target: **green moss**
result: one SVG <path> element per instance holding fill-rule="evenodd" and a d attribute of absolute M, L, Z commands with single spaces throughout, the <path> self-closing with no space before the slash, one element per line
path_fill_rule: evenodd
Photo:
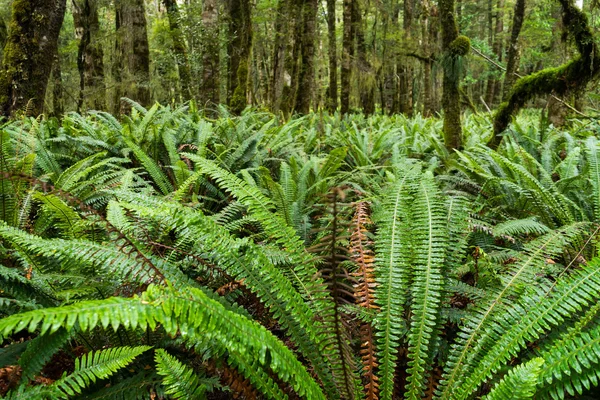
<path fill-rule="evenodd" d="M 448 50 L 451 55 L 456 57 L 459 56 L 465 56 L 469 53 L 471 45 L 470 39 L 464 35 L 460 35 L 453 41 L 451 43 Z"/>
<path fill-rule="evenodd" d="M 247 83 L 248 69 L 247 60 L 241 60 L 237 70 L 237 84 L 234 90 L 230 103 L 230 108 L 234 113 L 239 114 L 243 111 L 246 106 L 246 89 Z"/>

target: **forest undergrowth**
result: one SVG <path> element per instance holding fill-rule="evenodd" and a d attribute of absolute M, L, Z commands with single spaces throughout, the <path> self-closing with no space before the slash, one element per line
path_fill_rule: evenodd
<path fill-rule="evenodd" d="M 250 110 L 234 118 L 223 108 L 211 119 L 194 108 L 144 107 L 132 102 L 132 115 L 119 118 L 105 112 L 69 113 L 61 120 L 24 118 L 0 124 L 0 397 L 7 399 L 310 399 L 597 399 L 600 373 L 600 259 L 597 255 L 600 226 L 600 125 L 595 119 L 571 120 L 568 128 L 555 129 L 535 111 L 527 111 L 513 122 L 496 151 L 487 146 L 494 132 L 489 115 L 466 116 L 461 151 L 448 152 L 444 144 L 441 119 L 420 117 L 311 114 L 284 122 L 272 114 Z"/>

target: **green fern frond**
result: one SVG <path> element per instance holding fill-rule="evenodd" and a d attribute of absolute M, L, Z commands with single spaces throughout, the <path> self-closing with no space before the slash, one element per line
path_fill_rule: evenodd
<path fill-rule="evenodd" d="M 376 301 L 380 309 L 374 324 L 376 331 L 379 366 L 378 372 L 381 399 L 387 400 L 392 399 L 398 347 L 405 328 L 403 322 L 403 307 L 407 300 L 406 292 L 409 286 L 410 276 L 409 272 L 412 256 L 410 249 L 412 238 L 410 234 L 410 204 L 412 200 L 409 190 L 410 185 L 415 178 L 414 167 L 407 166 L 403 177 L 389 187 L 380 215 L 376 222 L 380 222 L 376 239 L 376 266 L 377 286 L 375 292 Z"/>
<path fill-rule="evenodd" d="M 105 387 L 91 394 L 81 396 L 82 400 L 152 400 L 157 394 L 160 396 L 160 392 L 156 393 L 160 385 L 161 381 L 159 377 L 154 373 L 149 373 L 145 371 L 131 377 L 124 379 L 116 383 L 111 383 L 110 387 Z"/>
<path fill-rule="evenodd" d="M 191 400 L 204 398 L 207 387 L 199 378 L 194 370 L 185 365 L 162 349 L 157 349 L 155 353 L 155 361 L 157 365 L 157 373 L 162 376 L 162 383 L 166 388 L 165 393 L 170 395 L 177 399 L 189 399 Z"/>
<path fill-rule="evenodd" d="M 534 216 L 530 218 L 520 219 L 506 221 L 498 224 L 493 229 L 493 234 L 497 237 L 506 236 L 529 235 L 542 235 L 547 233 L 551 230 L 546 225 L 538 221 Z"/>
<path fill-rule="evenodd" d="M 284 329 L 288 330 L 291 338 L 313 365 L 317 374 L 324 384 L 332 390 L 331 375 L 319 347 L 320 338 L 319 332 L 314 325 L 316 314 L 302 298 L 283 273 L 275 267 L 260 247 L 247 240 L 234 239 L 224 228 L 218 225 L 210 218 L 174 203 L 159 200 L 141 199 L 132 195 L 120 194 L 118 196 L 127 198 L 132 203 L 120 203 L 121 207 L 135 213 L 138 217 L 162 222 L 179 235 L 176 247 L 185 251 L 193 251 L 207 256 L 235 279 L 244 280 L 246 286 L 254 292 L 265 304 L 271 308 L 275 317 Z"/>
<path fill-rule="evenodd" d="M 163 195 L 167 195 L 173 191 L 173 187 L 167 176 L 154 160 L 145 153 L 142 148 L 141 148 L 131 140 L 124 138 L 124 141 L 133 152 L 136 157 L 141 163 Z"/>
<path fill-rule="evenodd" d="M 36 374 L 40 372 L 45 365 L 51 358 L 71 337 L 71 333 L 63 329 L 57 331 L 46 335 L 41 335 L 30 341 L 27 348 L 22 354 L 18 364 L 22 367 L 22 380 L 26 382 L 32 379 Z"/>
<path fill-rule="evenodd" d="M 24 329 L 31 331 L 39 329 L 41 334 L 56 332 L 61 326 L 70 331 L 77 324 L 83 332 L 100 325 L 106 328 L 110 326 L 115 330 L 122 326 L 133 329 L 150 327 L 153 331 L 159 323 L 169 335 L 179 334 L 184 338 L 195 340 L 202 338 L 212 339 L 218 345 L 227 350 L 233 362 L 237 361 L 240 366 L 249 365 L 253 373 L 261 373 L 254 363 L 270 370 L 284 382 L 288 382 L 298 394 L 312 400 L 325 399 L 320 387 L 288 348 L 264 327 L 224 308 L 221 304 L 211 299 L 202 291 L 190 288 L 183 291 L 175 291 L 150 285 L 142 297 L 135 297 L 130 299 L 112 298 L 100 301 L 84 301 L 73 305 L 34 311 L 11 316 L 0 320 L 0 334 L 4 337 Z"/>
<path fill-rule="evenodd" d="M 411 292 L 411 311 L 412 315 L 408 337 L 408 354 L 409 362 L 406 398 L 415 400 L 420 399 L 424 393 L 424 383 L 428 370 L 432 365 L 433 356 L 432 352 L 437 335 L 437 323 L 444 284 L 442 272 L 446 254 L 446 244 L 448 239 L 447 218 L 440 196 L 439 190 L 436 186 L 431 173 L 427 172 L 420 177 L 420 184 L 412 206 L 411 230 L 414 253 Z"/>
<path fill-rule="evenodd" d="M 532 399 L 536 392 L 536 385 L 545 359 L 539 358 L 535 358 L 525 364 L 522 364 L 510 370 L 508 374 L 494 387 L 490 393 L 483 398 L 485 400 L 504 400 L 508 399 L 515 400 L 527 400 Z"/>
<path fill-rule="evenodd" d="M 594 217 L 595 221 L 600 221 L 600 154 L 599 156 L 600 145 L 597 138 L 590 136 L 585 143 L 585 149 L 586 157 L 589 167 L 588 173 L 592 188 L 592 200 L 594 207 Z"/>
<path fill-rule="evenodd" d="M 482 350 L 490 347 L 499 340 L 497 332 L 491 328 L 498 320 L 502 320 L 510 309 L 510 303 L 506 303 L 506 299 L 511 298 L 512 305 L 522 295 L 525 288 L 535 280 L 535 274 L 544 268 L 547 259 L 561 253 L 570 242 L 579 236 L 582 227 L 580 223 L 549 233 L 533 241 L 526 246 L 525 253 L 526 257 L 521 260 L 510 269 L 509 273 L 501 277 L 502 284 L 501 289 L 479 303 L 469 318 L 459 335 L 457 343 L 453 345 L 440 387 L 436 393 L 438 398 L 449 399 L 462 399 L 472 392 L 486 375 L 489 367 L 498 368 L 497 364 L 488 363 L 485 367 L 475 369 L 476 361 L 486 353 Z M 470 375 L 474 370 L 480 378 L 472 380 L 469 385 L 464 385 L 465 381 L 471 381 Z M 516 315 L 514 311 L 507 315 Z"/>
<path fill-rule="evenodd" d="M 135 347 L 117 347 L 88 353 L 79 359 L 75 359 L 75 368 L 73 373 L 62 378 L 52 385 L 66 395 L 63 397 L 72 396 L 78 394 L 89 385 L 100 379 L 105 379 L 112 375 L 120 369 L 131 363 L 135 358 L 149 349 L 149 346 L 139 346 Z"/>

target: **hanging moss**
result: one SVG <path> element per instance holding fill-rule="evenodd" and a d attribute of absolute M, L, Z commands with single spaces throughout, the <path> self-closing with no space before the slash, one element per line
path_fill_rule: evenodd
<path fill-rule="evenodd" d="M 562 66 L 545 69 L 517 80 L 508 95 L 507 100 L 500 105 L 494 117 L 494 136 L 489 144 L 490 148 L 497 148 L 501 139 L 500 134 L 505 131 L 514 115 L 530 100 L 538 96 L 554 93 L 560 96 L 583 88 L 600 74 L 600 56 L 592 33 L 589 27 L 587 18 L 584 13 L 574 6 L 573 0 L 559 0 L 563 8 L 562 20 L 567 33 L 573 37 L 580 55 Z"/>
<path fill-rule="evenodd" d="M 471 43 L 469 38 L 463 35 L 461 35 L 451 42 L 448 51 L 451 56 L 458 57 L 458 56 L 462 57 L 466 56 L 469 52 L 471 47 Z"/>

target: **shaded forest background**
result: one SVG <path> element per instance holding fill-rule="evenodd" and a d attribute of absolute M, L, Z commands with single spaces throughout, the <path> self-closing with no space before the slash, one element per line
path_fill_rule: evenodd
<path fill-rule="evenodd" d="M 42 65 L 51 70 L 47 87 L 34 87 L 33 95 L 17 108 L 2 111 L 9 116 L 19 108 L 33 114 L 59 115 L 67 111 L 105 110 L 115 113 L 126 111 L 127 105 L 119 100 L 126 96 L 146 106 L 152 103 L 178 104 L 194 99 L 200 108 L 224 104 L 237 114 L 249 105 L 288 115 L 322 109 L 352 111 L 433 115 L 442 109 L 443 78 L 445 65 L 441 8 L 451 5 L 459 33 L 470 39 L 471 51 L 454 66 L 460 79 L 460 104 L 472 112 L 492 110 L 500 103 L 517 76 L 503 71 L 507 68 L 519 75 L 527 75 L 547 67 L 559 65 L 572 58 L 576 52 L 564 30 L 560 2 L 552 0 L 533 1 L 495 0 L 458 1 L 372 0 L 203 0 L 54 0 L 46 2 L 48 19 L 65 8 L 56 49 L 40 55 Z M 554 124 L 561 124 L 569 108 L 595 107 L 599 96 L 594 90 L 580 96 L 572 93 L 566 98 L 542 97 L 535 106 L 547 107 Z M 5 48 L 10 29 L 11 11 L 23 7 L 35 7 L 36 1 L 0 0 L 0 47 Z M 588 16 L 591 29 L 597 31 L 598 13 L 595 1 L 578 2 Z M 43 30 L 43 22 L 31 21 Z M 4 56 L 4 74 L 9 67 Z"/>

